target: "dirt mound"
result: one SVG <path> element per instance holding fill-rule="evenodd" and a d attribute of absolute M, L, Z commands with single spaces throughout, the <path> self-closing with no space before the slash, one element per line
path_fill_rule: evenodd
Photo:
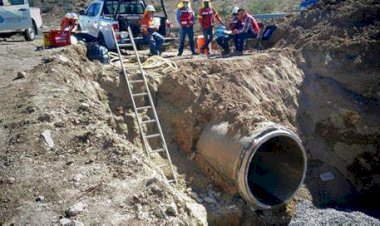
<path fill-rule="evenodd" d="M 133 125 L 129 130 L 124 118 L 116 117 L 110 107 L 107 93 L 96 81 L 98 77 L 105 76 L 102 66 L 87 60 L 84 49 L 80 46 L 60 51 L 44 52 L 49 56 L 43 59 L 43 63 L 26 73 L 25 79 L 12 80 L 8 77 L 8 86 L 3 87 L 1 98 L 2 106 L 0 126 L 0 139 L 3 144 L 0 148 L 0 191 L 0 223 L 33 224 L 49 224 L 67 221 L 79 221 L 88 223 L 123 224 L 161 224 L 167 222 L 194 224 L 203 223 L 202 207 L 184 194 L 170 188 L 152 168 L 151 162 L 147 160 L 142 148 L 133 144 L 128 141 L 129 131 L 133 131 Z M 49 134 L 54 143 L 48 146 L 46 134 Z M 12 94 L 15 98 L 9 99 L 6 94 Z M 117 72 L 111 70 L 112 74 Z"/>
<path fill-rule="evenodd" d="M 380 49 L 380 2 L 375 0 L 356 1 L 352 0 L 341 1 L 337 0 L 323 0 L 310 10 L 303 12 L 299 15 L 282 22 L 279 30 L 274 37 L 277 47 L 295 48 L 299 51 L 298 64 L 304 71 L 305 77 L 301 90 L 300 108 L 297 116 L 298 121 L 307 141 L 307 147 L 310 151 L 313 158 L 318 159 L 334 167 L 344 175 L 360 192 L 363 196 L 372 197 L 378 197 L 380 189 L 380 181 L 379 168 L 377 162 L 380 158 L 380 121 L 378 115 L 380 108 L 380 65 L 379 61 Z M 372 203 L 365 200 L 366 204 Z"/>

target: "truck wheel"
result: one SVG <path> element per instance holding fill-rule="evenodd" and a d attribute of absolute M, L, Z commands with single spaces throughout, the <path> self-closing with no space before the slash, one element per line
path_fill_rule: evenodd
<path fill-rule="evenodd" d="M 36 35 L 35 32 L 36 29 L 34 24 L 33 27 L 29 28 L 24 31 L 24 36 L 26 41 L 33 41 L 35 38 Z"/>

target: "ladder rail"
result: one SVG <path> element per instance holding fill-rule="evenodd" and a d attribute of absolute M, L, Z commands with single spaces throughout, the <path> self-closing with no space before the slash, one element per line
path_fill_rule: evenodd
<path fill-rule="evenodd" d="M 144 81 L 148 94 L 149 101 L 152 107 L 152 111 L 154 115 L 159 132 L 161 136 L 160 137 L 165 150 L 166 155 L 168 159 L 173 178 L 176 184 L 178 183 L 176 175 L 173 167 L 171 158 L 168 149 L 167 144 L 164 138 L 163 132 L 154 103 L 152 97 L 148 84 L 145 74 L 137 48 L 130 26 L 128 26 L 128 31 L 133 48 L 137 59 L 138 65 Z"/>
<path fill-rule="evenodd" d="M 127 84 L 128 90 L 131 95 L 132 104 L 135 112 L 135 116 L 136 116 L 140 132 L 140 134 L 142 134 L 143 145 L 144 145 L 146 151 L 149 158 L 151 157 L 148 148 L 145 138 L 143 135 L 143 129 L 140 120 L 139 114 L 137 110 L 137 106 L 135 101 L 132 95 L 133 91 L 132 93 L 131 85 L 128 78 L 124 65 L 121 52 L 119 46 L 115 32 L 113 28 L 111 28 L 116 47 L 119 57 L 120 61 L 120 65 L 121 65 L 124 77 L 125 80 Z"/>

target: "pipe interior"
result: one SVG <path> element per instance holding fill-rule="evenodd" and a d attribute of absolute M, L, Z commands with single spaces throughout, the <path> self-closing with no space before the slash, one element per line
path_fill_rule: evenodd
<path fill-rule="evenodd" d="M 295 140 L 287 136 L 276 136 L 269 139 L 256 149 L 256 151 L 251 161 L 247 177 L 251 193 L 258 201 L 265 205 L 274 206 L 282 204 L 290 199 L 294 194 L 303 180 L 305 168 L 305 164 L 304 151 Z"/>

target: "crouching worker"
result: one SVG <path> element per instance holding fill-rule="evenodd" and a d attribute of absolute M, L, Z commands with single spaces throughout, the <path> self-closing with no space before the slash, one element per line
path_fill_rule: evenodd
<path fill-rule="evenodd" d="M 142 19 L 141 20 L 141 30 L 143 34 L 144 40 L 149 41 L 150 47 L 150 55 L 160 55 L 160 50 L 165 40 L 163 36 L 162 36 L 157 32 L 159 28 L 159 26 L 155 24 L 154 15 L 156 11 L 153 5 L 148 5 L 145 10 L 145 12 Z"/>
<path fill-rule="evenodd" d="M 232 17 L 231 21 L 229 25 L 229 29 L 230 31 L 226 31 L 224 32 L 225 34 L 219 36 L 216 40 L 217 44 L 223 48 L 223 51 L 222 55 L 226 55 L 230 54 L 229 42 L 231 39 L 235 39 L 236 35 L 230 34 L 232 33 L 230 32 L 241 28 L 241 24 L 237 17 L 239 8 L 238 7 L 234 7 L 232 11 Z"/>
<path fill-rule="evenodd" d="M 60 26 L 60 30 L 63 31 L 67 31 L 74 32 L 74 33 L 78 31 L 79 19 L 77 14 L 75 13 L 67 13 L 62 20 Z"/>
<path fill-rule="evenodd" d="M 184 50 L 186 35 L 189 39 L 190 49 L 193 55 L 198 55 L 195 50 L 194 37 L 194 32 L 195 14 L 192 8 L 191 9 L 190 1 L 188 0 L 183 0 L 179 7 L 177 11 L 177 21 L 179 25 L 180 29 L 180 45 L 178 51 L 178 56 L 182 55 Z"/>
<path fill-rule="evenodd" d="M 236 51 L 236 55 L 242 55 L 244 50 L 245 40 L 251 38 L 256 38 L 260 32 L 260 30 L 259 26 L 254 18 L 254 17 L 249 14 L 244 9 L 240 9 L 239 8 L 237 17 L 242 26 L 239 28 L 232 31 L 232 34 L 236 35 L 235 39 Z"/>

